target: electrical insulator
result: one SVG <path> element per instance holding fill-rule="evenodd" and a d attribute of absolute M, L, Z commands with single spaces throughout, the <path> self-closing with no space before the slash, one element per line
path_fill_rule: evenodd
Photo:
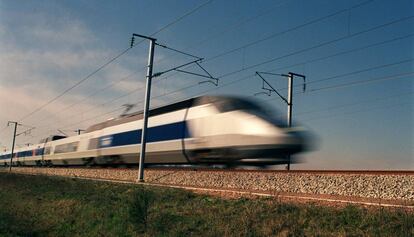
<path fill-rule="evenodd" d="M 131 49 L 134 45 L 134 41 L 135 37 L 133 36 L 132 35 L 131 42 L 130 48 L 131 46 Z"/>

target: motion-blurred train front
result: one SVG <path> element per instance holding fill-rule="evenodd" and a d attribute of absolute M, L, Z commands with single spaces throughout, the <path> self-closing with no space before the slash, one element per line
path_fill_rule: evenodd
<path fill-rule="evenodd" d="M 289 128 L 283 123 L 275 119 L 274 116 L 257 103 L 253 101 L 238 97 L 226 96 L 202 96 L 150 110 L 149 114 L 147 143 L 146 164 L 241 164 L 258 165 L 287 163 L 287 156 L 306 150 L 309 140 L 304 138 L 306 132 L 298 128 Z M 28 147 L 17 149 L 14 154 L 13 165 L 138 165 L 141 139 L 142 123 L 142 112 L 137 112 L 90 126 L 83 134 L 69 137 L 53 136 L 49 139 L 45 139 L 39 144 Z M 0 164 L 8 165 L 11 156 L 10 152 L 4 152 L 0 157 Z"/>
<path fill-rule="evenodd" d="M 305 132 L 297 128 L 289 128 L 282 122 L 275 119 L 269 112 L 253 101 L 235 97 L 206 96 L 197 98 L 193 105 L 189 110 L 187 120 L 187 125 L 192 137 L 186 141 L 186 150 L 192 162 L 225 163 L 262 164 L 268 164 L 287 163 L 287 156 L 306 150 Z"/>

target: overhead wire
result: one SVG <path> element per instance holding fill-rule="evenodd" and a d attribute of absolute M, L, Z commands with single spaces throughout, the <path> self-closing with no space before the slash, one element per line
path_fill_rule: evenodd
<path fill-rule="evenodd" d="M 120 111 L 124 109 L 124 108 L 120 107 L 122 108 L 118 108 L 108 111 L 106 111 L 97 115 L 92 116 L 85 119 L 79 120 L 73 123 L 62 125 L 65 127 L 60 127 L 59 129 L 66 129 L 76 125 L 82 124 L 81 123 L 89 121 L 94 120 L 101 117 L 115 113 L 119 113 Z M 188 89 L 185 87 L 173 91 L 167 94 L 173 94 L 183 90 Z M 161 95 L 157 96 L 154 96 L 150 99 L 155 99 L 163 96 L 165 95 Z M 180 99 L 170 102 L 173 103 L 178 102 Z M 47 131 L 56 131 L 57 129 L 51 129 Z M 143 100 L 138 102 L 137 103 L 137 104 L 145 102 Z M 41 128 L 47 127 L 49 126 L 45 126 L 43 127 L 38 127 Z M 41 135 L 37 136 L 35 137 L 41 137 L 39 136 Z"/>
<path fill-rule="evenodd" d="M 338 89 L 357 85 L 358 84 L 372 83 L 377 82 L 389 80 L 406 79 L 407 79 L 407 76 L 413 75 L 414 71 L 410 71 L 412 72 L 408 72 L 392 75 L 386 76 L 373 78 L 365 80 L 358 81 L 332 86 L 324 88 L 319 88 L 316 90 L 310 92 L 328 89 Z M 337 107 L 339 108 L 358 104 L 363 102 L 356 102 L 358 103 L 345 104 L 343 105 L 333 106 L 326 109 L 325 110 L 333 109 Z M 309 111 L 307 112 L 299 112 L 298 115 L 310 113 L 320 112 L 318 111 Z M 410 93 L 404 93 L 399 95 L 399 96 L 403 96 L 411 94 L 413 94 L 413 92 L 408 92 Z M 304 93 L 297 92 L 293 94 L 296 95 L 304 95 Z M 385 99 L 393 98 L 398 96 L 392 96 L 390 97 L 385 97 Z M 274 100 L 279 98 L 272 98 L 265 101 L 269 101 Z M 306 118 L 305 120 L 301 120 L 303 121 L 307 121 Z M 368 102 L 372 100 L 369 100 L 365 102 Z M 380 100 L 382 99 L 378 99 L 376 100 Z"/>
<path fill-rule="evenodd" d="M 258 14 L 252 17 L 237 23 L 237 24 L 232 25 L 224 30 L 216 34 L 216 36 L 220 36 L 224 33 L 230 30 L 234 30 L 236 26 L 240 26 L 260 17 L 274 10 L 274 8 L 278 7 L 284 4 L 285 3 L 291 1 L 289 0 L 286 1 L 282 2 L 271 8 L 261 12 Z M 124 77 L 117 81 L 112 83 L 109 85 L 101 89 L 97 90 L 93 93 L 89 95 L 84 99 L 79 102 L 82 102 L 86 100 L 86 99 L 103 91 L 121 82 L 130 77 L 134 74 L 141 71 L 145 70 L 148 66 L 144 66 L 144 67 L 125 77 Z M 203 43 L 207 42 L 213 38 L 215 38 L 210 36 L 200 42 L 197 43 L 198 46 Z M 160 62 L 165 60 L 165 58 L 160 59 L 155 62 Z M 69 108 L 79 103 L 74 103 L 67 107 Z M 153 82 L 153 84 L 158 82 L 161 80 L 157 80 Z M 163 80 L 171 76 L 167 76 L 163 78 L 162 78 Z M 62 111 L 67 110 L 66 106 Z M 192 48 L 194 47 L 186 47 L 186 49 Z M 189 55 L 192 56 L 194 55 Z"/>
<path fill-rule="evenodd" d="M 317 45 L 313 47 L 305 49 L 298 51 L 295 52 L 295 54 L 299 53 L 309 50 L 326 45 L 332 43 L 337 42 L 337 41 L 352 37 L 377 29 L 393 24 L 412 18 L 412 16 L 403 18 L 390 22 L 381 25 L 362 31 L 343 37 Z M 278 57 L 278 58 L 265 61 L 258 64 L 250 65 L 249 67 L 242 70 L 239 70 L 224 74 L 219 77 L 225 77 L 241 71 L 243 71 L 261 65 L 280 59 L 280 57 Z M 284 57 L 290 56 L 293 54 L 288 54 L 290 55 L 284 55 Z M 185 88 L 190 88 L 196 86 L 194 85 L 192 86 L 187 87 Z"/>
<path fill-rule="evenodd" d="M 254 20 L 271 12 L 276 8 L 281 6 L 288 2 L 292 1 L 291 0 L 287 0 L 278 3 L 270 8 L 267 8 L 263 11 L 251 17 L 237 22 L 218 32 L 213 35 L 210 34 L 207 38 L 201 40 L 191 46 L 185 47 L 184 50 L 192 49 L 193 48 L 198 47 L 208 42 L 217 37 L 223 36 L 224 34 L 228 32 L 236 29 L 241 26 Z M 217 28 L 217 26 L 213 27 L 211 28 Z M 164 59 L 159 60 L 163 62 Z M 221 27 L 222 23 L 220 23 Z"/>
<path fill-rule="evenodd" d="M 391 25 L 391 23 L 394 24 L 401 21 L 408 19 L 409 18 L 404 18 L 390 22 L 377 26 L 371 28 L 363 31 L 364 32 L 368 32 L 378 28 Z M 388 40 L 378 43 L 373 44 L 373 46 L 381 45 L 382 44 L 391 42 L 413 36 L 412 35 L 411 33 L 410 35 L 401 37 L 393 38 L 395 39 Z M 333 56 L 336 56 L 341 55 L 345 53 L 353 52 L 357 50 L 361 50 L 361 48 L 365 48 L 372 47 L 371 45 L 367 46 L 366 46 L 351 50 L 349 50 L 342 52 L 334 54 Z M 182 89 L 180 89 L 180 91 L 198 86 L 198 83 L 186 87 Z M 331 56 L 325 56 L 320 58 L 312 60 L 309 60 L 309 62 L 312 62 L 324 59 Z M 237 82 L 241 80 L 239 79 L 226 84 L 225 85 L 225 86 L 236 83 Z M 253 74 L 242 78 L 243 79 L 247 79 L 255 75 Z M 356 35 L 357 34 L 363 34 L 359 32 L 356 33 L 350 36 L 351 37 Z M 210 90 L 214 90 L 218 88 L 214 88 Z M 386 65 L 382 65 L 383 67 L 388 66 Z M 389 65 L 393 65 L 396 63 L 393 63 Z M 298 65 L 303 64 L 302 62 Z M 375 68 L 379 68 L 381 67 L 377 67 Z M 360 71 L 362 70 L 358 70 L 358 72 Z M 338 77 L 340 76 L 336 76 L 334 77 Z M 222 87 L 224 86 L 220 86 L 218 87 Z M 408 17 L 411 18 L 413 17 Z M 315 47 L 310 47 L 313 48 Z M 357 72 L 352 72 L 355 73 Z M 220 76 L 223 77 L 225 76 Z"/>
<path fill-rule="evenodd" d="M 367 108 L 362 109 L 354 111 L 350 111 L 338 114 L 334 114 L 326 116 L 322 116 L 304 120 L 305 121 L 307 122 L 317 120 L 329 118 L 341 116 L 353 114 L 358 113 L 366 112 L 374 110 L 383 109 L 393 108 L 397 106 L 408 105 L 413 103 L 411 102 L 403 102 L 405 103 L 391 104 L 393 105 L 380 106 L 372 107 L 367 109 Z"/>
<path fill-rule="evenodd" d="M 326 87 L 309 90 L 307 91 L 311 92 L 330 89 L 334 89 L 346 87 L 353 86 L 360 84 L 363 84 L 376 82 L 390 80 L 401 79 L 409 75 L 413 75 L 414 73 L 414 72 L 405 72 L 399 74 L 368 79 L 367 80 L 357 81 Z M 379 66 L 376 66 L 368 69 L 370 70 L 383 68 L 388 67 L 392 65 L 397 65 L 399 64 L 409 62 L 414 60 L 412 59 L 410 60 L 404 60 L 397 63 L 392 63 Z M 356 74 L 369 70 L 359 70 L 349 73 L 342 74 L 330 77 L 328 78 L 331 79 L 338 78 Z M 235 81 L 233 81 L 222 86 L 226 86 L 235 83 Z M 278 98 L 274 98 L 266 100 L 267 101 L 275 100 L 280 98 L 276 97 Z M 247 79 L 251 77 L 249 76 L 248 76 L 242 79 Z M 203 93 L 196 95 L 199 96 L 205 93 L 204 91 Z M 294 95 L 303 94 L 298 92 Z M 285 88 L 281 88 L 277 90 L 287 89 Z"/>
<path fill-rule="evenodd" d="M 324 82 L 330 80 L 335 79 L 339 77 L 349 76 L 361 73 L 380 69 L 394 66 L 411 62 L 413 62 L 414 59 L 412 58 L 404 60 L 403 60 L 391 63 L 379 65 L 372 67 L 367 68 L 343 74 L 335 76 L 331 76 L 326 78 L 316 80 L 308 82 L 306 83 L 309 84 Z"/>
<path fill-rule="evenodd" d="M 73 85 L 66 89 L 62 92 L 50 100 L 35 109 L 31 112 L 21 117 L 18 121 L 21 121 L 27 118 L 41 110 L 50 104 L 57 100 L 70 91 L 86 81 L 94 75 L 128 52 L 133 47 L 128 47 L 115 56 L 92 72 Z M 153 36 L 173 25 L 180 21 L 186 17 L 192 14 L 203 7 L 212 2 L 214 0 L 209 0 L 199 5 L 193 9 L 181 16 L 177 18 L 173 21 L 162 27 L 155 32 L 149 36 Z M 145 40 L 141 40 L 135 45 L 137 45 L 143 42 Z"/>
<path fill-rule="evenodd" d="M 366 4 L 375 1 L 373 0 L 369 0 L 365 1 L 335 12 L 302 24 L 286 30 L 284 31 L 278 32 L 266 37 L 249 43 L 238 48 L 233 49 L 224 53 L 222 53 L 207 59 L 204 62 L 213 60 L 220 57 L 224 56 L 232 52 L 238 51 L 239 50 L 259 43 L 275 37 L 281 35 L 285 34 L 287 33 L 307 26 L 327 19 L 340 14 L 351 10 L 359 7 Z M 166 28 L 162 28 L 162 29 L 156 32 L 151 35 L 152 36 Z M 201 5 L 202 6 L 212 1 L 207 1 L 206 3 Z M 141 40 L 138 44 L 144 41 L 145 40 Z M 181 18 L 177 18 L 176 23 L 178 19 L 183 19 Z M 160 45 L 160 46 L 165 47 L 167 46 Z M 226 75 L 222 76 L 220 77 L 225 77 Z M 194 9 L 199 9 L 198 7 Z M 192 12 L 194 11 L 189 11 Z M 174 50 L 176 49 L 171 49 Z"/>
<path fill-rule="evenodd" d="M 214 0 L 209 0 L 196 7 L 183 15 L 175 19 L 175 20 L 161 28 L 155 32 L 149 36 L 153 36 L 171 26 L 175 24 L 186 17 L 192 14 L 203 7 L 212 2 Z M 116 84 L 117 83 L 111 83 L 111 84 L 101 89 L 94 92 L 87 97 L 90 97 Z M 54 101 L 50 101 L 50 103 L 46 104 L 41 108 L 28 115 L 27 116 L 27 117 L 39 111 L 43 108 L 47 106 L 49 104 L 53 102 Z M 61 110 L 61 112 L 70 108 L 79 103 L 80 102 L 76 103 L 76 102 Z M 135 47 L 146 40 L 141 40 L 132 47 Z M 119 82 L 124 80 L 124 78 L 123 77 L 122 79 L 117 82 Z M 125 78 L 132 76 L 132 74 L 131 74 L 126 77 Z M 146 68 L 145 66 L 143 69 L 137 71 L 140 71 Z M 80 84 L 85 81 L 85 80 L 79 83 Z M 81 101 L 85 101 L 85 98 L 82 100 Z M 121 56 L 123 55 L 119 55 L 117 58 Z M 110 62 L 106 63 L 110 65 Z M 72 89 L 74 88 L 69 89 L 67 92 Z M 54 100 L 58 99 L 59 98 L 55 98 Z M 130 48 L 126 50 L 127 52 Z M 115 59 L 111 61 L 111 62 L 115 60 Z M 91 74 L 89 77 L 92 76 Z M 60 95 L 63 96 L 63 95 L 64 94 Z"/>
<path fill-rule="evenodd" d="M 314 46 L 293 52 L 285 55 L 270 59 L 260 63 L 255 64 L 227 73 L 223 74 L 217 78 L 221 78 L 220 79 L 249 69 L 269 63 L 278 60 L 301 53 L 314 49 L 318 48 L 334 43 L 338 42 L 342 40 L 350 38 L 366 33 L 382 28 L 388 26 L 413 18 L 414 16 L 408 16 L 410 17 L 405 17 L 389 22 L 361 31 L 348 35 L 332 40 L 325 42 L 319 44 Z M 255 75 L 256 74 L 252 74 L 250 75 L 242 78 L 242 79 L 246 79 L 251 77 Z M 403 37 L 399 37 L 398 39 L 393 39 L 392 41 L 400 39 Z M 236 83 L 236 81 L 232 82 L 231 83 L 231 84 Z M 217 88 L 212 88 L 215 89 L 221 87 L 222 86 L 218 86 Z M 236 80 L 240 82 L 241 79 Z M 406 37 L 408 36 L 404 36 L 404 38 Z M 387 42 L 391 42 L 391 41 L 387 41 Z M 196 86 L 195 84 L 193 87 Z M 412 36 L 412 34 L 409 35 Z"/>
<path fill-rule="evenodd" d="M 342 108 L 354 106 L 366 103 L 376 102 L 386 100 L 398 98 L 414 94 L 414 91 L 410 91 L 410 92 L 394 94 L 389 96 L 383 97 L 379 97 L 371 98 L 367 100 L 363 100 L 350 103 L 343 104 L 331 106 L 324 108 L 313 110 L 301 112 L 297 112 L 296 114 L 297 116 L 302 115 L 306 115 L 311 114 L 324 112 L 333 110 L 342 109 Z"/>
<path fill-rule="evenodd" d="M 192 14 L 206 5 L 212 2 L 214 0 L 209 0 L 199 5 L 193 9 L 181 16 L 175 19 L 175 20 L 161 28 L 155 32 L 150 35 L 151 36 L 153 36 L 164 30 L 169 27 L 175 24 L 186 17 Z M 92 94 L 92 96 L 101 92 L 124 80 L 125 79 L 122 79 L 115 83 L 111 83 L 108 87 L 105 87 L 96 91 L 89 96 L 86 97 L 90 97 Z M 61 110 L 59 111 L 61 112 L 66 110 L 78 104 L 79 103 L 75 102 Z M 133 46 L 131 48 L 136 46 L 145 41 L 146 40 L 141 40 Z M 146 66 L 141 69 L 136 72 L 146 69 Z M 133 76 L 131 75 L 135 73 L 133 73 L 127 76 L 128 77 Z M 85 101 L 85 97 L 82 101 L 81 99 L 82 102 Z M 34 113 L 37 112 L 36 110 Z"/>
<path fill-rule="evenodd" d="M 129 47 L 124 50 L 120 53 L 115 56 L 92 72 L 73 85 L 66 89 L 62 92 L 50 100 L 35 109 L 31 112 L 21 117 L 18 121 L 21 121 L 27 118 L 41 110 L 47 106 L 60 98 L 67 93 L 81 84 L 86 81 L 98 72 L 119 58 L 128 52 L 131 48 Z"/>
<path fill-rule="evenodd" d="M 377 78 L 368 79 L 368 80 L 357 81 L 346 83 L 341 84 L 337 85 L 329 86 L 319 88 L 308 90 L 308 93 L 311 93 L 317 91 L 325 90 L 336 89 L 345 87 L 354 86 L 359 84 L 363 84 L 381 81 L 392 80 L 401 78 L 409 75 L 413 75 L 414 73 L 413 71 L 409 72 L 406 72 L 394 75 L 381 77 Z"/>
<path fill-rule="evenodd" d="M 65 94 L 88 79 L 94 74 L 105 67 L 130 50 L 132 46 L 124 51 L 102 66 L 82 80 L 74 85 L 74 86 L 64 91 L 64 93 L 54 98 L 50 101 L 44 104 L 30 113 L 22 117 L 19 121 L 25 119 L 30 116 L 39 111 L 51 103 L 58 99 Z M 213 1 L 214 0 L 209 0 L 199 5 L 193 9 L 189 11 L 183 15 L 175 19 L 175 20 L 161 28 L 149 36 L 153 36 L 173 25 L 177 23 L 186 17 L 192 14 L 200 9 Z M 144 41 L 144 40 L 139 41 L 141 42 L 136 43 L 134 47 L 135 47 Z M 72 105 L 71 106 L 75 105 L 75 103 Z"/>
<path fill-rule="evenodd" d="M 63 125 L 66 127 L 62 127 L 59 129 L 64 129 L 77 124 L 81 122 L 93 120 L 94 119 L 102 116 L 105 115 L 119 111 L 120 111 L 125 108 L 123 108 L 121 107 L 111 111 L 102 113 L 97 115 L 95 115 L 87 119 L 82 119 L 84 120 L 77 121 L 69 126 Z M 152 96 L 151 99 L 154 99 L 162 97 L 168 95 L 176 93 L 187 89 L 193 86 L 194 85 L 191 85 L 186 87 L 180 88 L 162 95 Z M 115 100 L 117 100 L 121 98 L 121 97 L 125 97 L 127 95 L 123 95 L 119 97 L 117 97 L 115 98 L 110 101 L 106 102 L 103 104 L 100 105 L 107 105 L 107 104 Z M 50 126 L 47 124 L 45 125 L 37 127 L 40 128 L 38 129 Z M 142 101 L 138 101 L 135 105 L 139 104 L 144 102 L 144 100 L 140 100 Z M 88 113 L 92 112 L 98 108 L 98 107 L 90 111 L 88 111 Z M 131 93 L 133 92 L 128 92 Z"/>
<path fill-rule="evenodd" d="M 333 54 L 316 58 L 293 64 L 276 68 L 277 69 L 270 70 L 270 72 L 293 67 L 310 63 L 312 63 L 334 57 L 351 53 L 369 48 L 374 47 L 388 43 L 395 42 L 395 41 L 405 39 L 413 36 L 414 34 L 410 34 L 408 35 L 391 39 L 357 48 L 340 52 Z M 413 60 L 411 59 L 407 60 L 404 60 L 387 64 L 379 65 L 372 67 L 343 74 L 332 76 L 318 80 L 319 81 L 325 81 L 351 75 L 387 67 L 409 62 Z M 219 85 L 218 88 L 213 88 L 205 90 L 201 93 L 196 94 L 195 96 L 199 96 L 212 91 L 226 87 L 231 85 L 254 77 L 255 73 L 233 80 L 229 82 L 225 82 Z M 277 89 L 280 90 L 287 89 L 286 87 Z M 302 85 L 294 85 L 295 88 Z M 314 83 L 312 81 L 307 83 Z"/>
<path fill-rule="evenodd" d="M 213 61 L 216 59 L 222 57 L 240 50 L 244 50 L 247 48 L 260 43 L 268 40 L 288 33 L 305 27 L 322 21 L 349 11 L 374 1 L 376 0 L 368 0 L 361 3 L 356 4 L 352 6 L 335 12 L 318 18 L 304 23 L 291 28 L 287 29 L 286 30 L 274 33 L 261 39 L 255 40 L 246 44 L 227 51 L 218 54 L 214 56 L 208 58 L 203 61 L 206 62 Z"/>
<path fill-rule="evenodd" d="M 410 92 L 406 92 L 392 95 L 389 96 L 372 98 L 367 100 L 355 101 L 355 102 L 338 105 L 330 106 L 329 107 L 320 109 L 301 112 L 296 113 L 295 112 L 296 116 L 301 116 L 309 114 L 318 113 L 335 110 L 358 105 L 366 103 L 376 102 L 380 101 L 393 99 L 403 97 L 405 96 L 414 94 L 414 91 L 408 91 Z M 392 79 L 401 79 L 399 75 L 392 75 L 394 76 L 389 76 L 381 78 L 377 78 L 366 80 L 368 81 Z M 321 118 L 330 117 L 333 115 L 328 115 L 330 116 L 319 116 L 308 119 L 309 118 L 300 119 L 301 122 L 305 122 L 319 119 Z M 304 94 L 302 93 L 295 93 L 295 95 Z M 268 99 L 270 100 L 266 100 L 266 101 L 275 100 L 273 99 Z M 410 75 L 414 74 L 414 72 L 411 72 Z M 338 115 L 334 115 L 333 117 L 334 117 Z"/>
<path fill-rule="evenodd" d="M 88 113 L 90 113 L 94 111 L 100 107 L 105 106 L 118 100 L 128 96 L 146 87 L 144 86 L 146 85 L 139 87 L 125 94 L 123 94 L 114 98 L 111 99 L 103 103 L 98 105 L 98 107 L 96 107 L 93 109 L 88 111 Z M 174 91 L 161 95 L 153 97 L 150 99 L 161 97 L 169 94 L 173 94 L 186 89 L 189 87 L 185 87 Z M 64 119 L 69 119 L 75 117 L 76 115 L 75 113 L 75 115 L 67 117 Z M 143 100 L 133 104 L 136 105 L 144 102 L 144 100 Z M 123 108 L 120 108 L 116 110 L 114 111 L 118 111 L 122 109 Z M 47 124 L 46 126 L 48 126 Z"/>
<path fill-rule="evenodd" d="M 88 113 L 92 112 L 99 108 L 100 107 L 107 105 L 113 102 L 128 96 L 140 90 L 145 88 L 145 86 L 139 86 L 131 91 L 106 101 L 103 103 L 101 103 L 97 104 L 95 108 L 89 110 Z M 69 119 L 74 117 L 78 115 L 76 114 L 74 114 L 67 117 L 65 117 L 65 119 Z M 45 126 L 42 124 L 40 124 L 40 126 Z M 49 124 L 47 121 L 45 124 Z M 61 110 L 60 112 L 62 112 Z"/>
<path fill-rule="evenodd" d="M 222 78 L 247 70 L 263 65 L 282 59 L 288 57 L 309 51 L 315 49 L 328 45 L 338 42 L 342 40 L 352 38 L 356 36 L 370 32 L 378 29 L 398 23 L 406 20 L 414 18 L 414 16 L 408 16 L 410 17 L 405 17 L 389 22 L 364 30 L 348 35 L 347 35 L 331 40 L 303 49 L 292 52 L 284 55 L 269 59 L 259 63 L 253 64 L 247 67 L 246 67 L 230 72 L 221 75 L 217 78 Z"/>
<path fill-rule="evenodd" d="M 286 1 L 279 2 L 275 5 L 262 11 L 255 15 L 249 18 L 240 21 L 236 23 L 231 25 L 223 30 L 222 30 L 207 38 L 203 40 L 199 41 L 192 46 L 185 48 L 188 49 L 198 47 L 208 42 L 213 38 L 217 36 L 221 36 L 230 31 L 234 30 L 243 25 L 259 18 L 273 11 L 277 8 L 289 2 L 290 2 L 290 0 L 286 0 Z"/>
<path fill-rule="evenodd" d="M 292 28 L 278 32 L 272 34 L 263 38 L 256 40 L 235 48 L 222 53 L 216 55 L 208 59 L 206 59 L 206 61 L 210 61 L 220 57 L 222 57 L 235 52 L 252 46 L 257 44 L 271 39 L 288 33 L 305 27 L 322 21 L 347 12 L 351 10 L 356 8 L 374 1 L 375 0 L 368 0 L 363 2 L 347 8 L 339 10 L 335 12 L 315 19 L 296 26 Z"/>
<path fill-rule="evenodd" d="M 76 105 L 78 105 L 90 98 L 100 93 L 113 86 L 117 83 L 124 81 L 129 78 L 135 74 L 135 72 L 134 72 L 120 79 L 119 81 L 110 83 L 110 84 L 91 93 L 87 95 L 80 100 L 73 103 L 61 109 L 55 114 L 52 115 L 56 117 L 58 117 L 56 116 L 62 113 L 62 112 L 67 110 L 71 108 Z M 51 115 L 47 115 L 43 118 L 39 120 L 42 121 L 43 121 L 49 117 Z"/>
<path fill-rule="evenodd" d="M 314 93 L 320 91 L 333 89 L 337 89 L 354 86 L 360 84 L 364 84 L 377 82 L 391 80 L 403 79 L 409 76 L 414 74 L 414 71 L 410 71 L 412 72 L 407 72 L 391 75 L 372 78 L 366 80 L 362 80 L 356 81 L 340 84 L 324 87 L 317 88 L 309 90 L 307 90 L 306 94 L 310 93 Z M 294 92 L 294 95 L 303 95 L 306 93 L 300 92 Z M 265 101 L 270 101 L 279 99 L 280 98 L 276 97 L 267 100 Z M 340 75 L 339 75 L 334 78 L 339 78 Z M 277 90 L 282 90 L 283 88 L 279 89 Z"/>
<path fill-rule="evenodd" d="M 413 62 L 414 60 L 413 58 L 409 58 L 411 59 L 406 59 L 395 62 L 384 64 L 378 65 L 371 67 L 366 68 L 344 73 L 343 74 L 339 74 L 332 76 L 330 76 L 316 80 L 313 81 L 309 81 L 305 84 L 312 84 L 317 83 L 324 82 L 335 79 L 354 75 L 362 73 L 376 70 L 386 68 L 403 64 L 411 62 Z M 286 87 L 282 87 L 284 88 L 279 88 L 276 90 L 282 90 L 289 89 Z M 293 85 L 294 89 L 296 87 L 300 87 L 303 85 Z M 309 91 L 311 90 L 306 90 Z"/>
<path fill-rule="evenodd" d="M 153 36 L 168 28 L 173 25 L 177 23 L 188 16 L 196 12 L 205 6 L 209 4 L 215 0 L 208 0 L 203 3 L 197 6 L 183 15 L 178 17 L 173 21 L 157 30 L 157 31 L 151 34 L 150 36 Z"/>
<path fill-rule="evenodd" d="M 63 129 L 68 128 L 79 123 L 92 120 L 99 117 L 122 110 L 124 108 L 117 108 L 117 109 L 109 111 L 110 112 L 105 112 L 101 114 L 95 115 L 87 119 L 81 120 L 76 122 L 69 125 L 63 125 L 65 126 L 60 128 Z M 193 85 L 185 87 L 169 92 L 168 94 L 173 94 L 187 89 L 192 86 Z M 167 94 L 162 94 L 164 95 L 160 95 L 151 97 L 151 99 L 154 99 L 162 97 L 166 95 Z M 135 104 L 140 104 L 144 102 L 144 100 L 142 100 L 138 102 Z"/>
<path fill-rule="evenodd" d="M 392 21 L 364 30 L 351 34 L 346 35 L 335 39 L 318 44 L 314 46 L 303 49 L 296 51 L 280 56 L 252 65 L 233 71 L 218 76 L 219 79 L 233 75 L 237 73 L 257 67 L 266 64 L 288 57 L 299 54 L 318 48 L 338 42 L 347 39 L 373 31 L 388 26 L 407 20 L 412 19 L 414 16 L 407 16 L 409 17 L 405 17 Z M 401 39 L 403 37 L 398 37 L 400 38 L 394 39 L 392 41 Z M 208 61 L 210 59 L 205 59 L 204 62 Z M 413 34 L 408 35 L 411 37 L 412 35 Z M 254 74 L 253 74 L 249 76 L 254 76 Z M 409 36 L 403 36 L 405 37 L 403 38 L 407 37 Z M 216 87 L 219 88 L 220 86 Z M 243 78 L 246 79 L 248 78 Z"/>

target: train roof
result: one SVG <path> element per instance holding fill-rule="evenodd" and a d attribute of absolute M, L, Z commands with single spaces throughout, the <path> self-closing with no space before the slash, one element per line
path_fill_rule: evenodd
<path fill-rule="evenodd" d="M 52 135 L 46 138 L 41 139 L 39 142 L 40 143 L 44 143 L 57 140 L 62 139 L 67 137 L 68 136 L 56 135 Z"/>
<path fill-rule="evenodd" d="M 196 97 L 182 101 L 167 105 L 152 109 L 149 112 L 149 117 L 154 116 L 174 111 L 186 108 L 193 106 L 211 103 L 218 100 L 235 99 L 241 99 L 240 97 L 224 96 L 200 96 Z M 102 129 L 106 127 L 109 127 L 137 120 L 142 119 L 143 115 L 143 111 L 139 111 L 122 116 L 122 117 L 103 122 L 93 125 L 89 127 L 85 130 L 86 133 L 91 132 Z"/>

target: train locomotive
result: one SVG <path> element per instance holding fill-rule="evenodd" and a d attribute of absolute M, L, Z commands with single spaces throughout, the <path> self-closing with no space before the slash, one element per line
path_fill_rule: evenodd
<path fill-rule="evenodd" d="M 253 101 L 238 97 L 228 96 L 201 96 L 176 103 L 149 110 L 146 155 L 145 165 L 154 165 L 158 164 L 171 165 L 206 164 L 234 164 L 263 165 L 287 163 L 287 156 L 306 150 L 307 146 L 306 132 L 296 127 L 289 128 L 283 123 L 277 120 L 258 104 Z M 66 166 L 75 165 L 79 166 L 108 165 L 137 165 L 139 161 L 143 112 L 137 112 L 96 124 L 87 128 L 83 134 L 68 137 L 62 136 L 51 136 L 43 140 L 38 144 L 16 149 L 13 156 L 13 165 L 32 166 Z M 10 165 L 11 151 L 0 153 L 0 165 Z"/>

